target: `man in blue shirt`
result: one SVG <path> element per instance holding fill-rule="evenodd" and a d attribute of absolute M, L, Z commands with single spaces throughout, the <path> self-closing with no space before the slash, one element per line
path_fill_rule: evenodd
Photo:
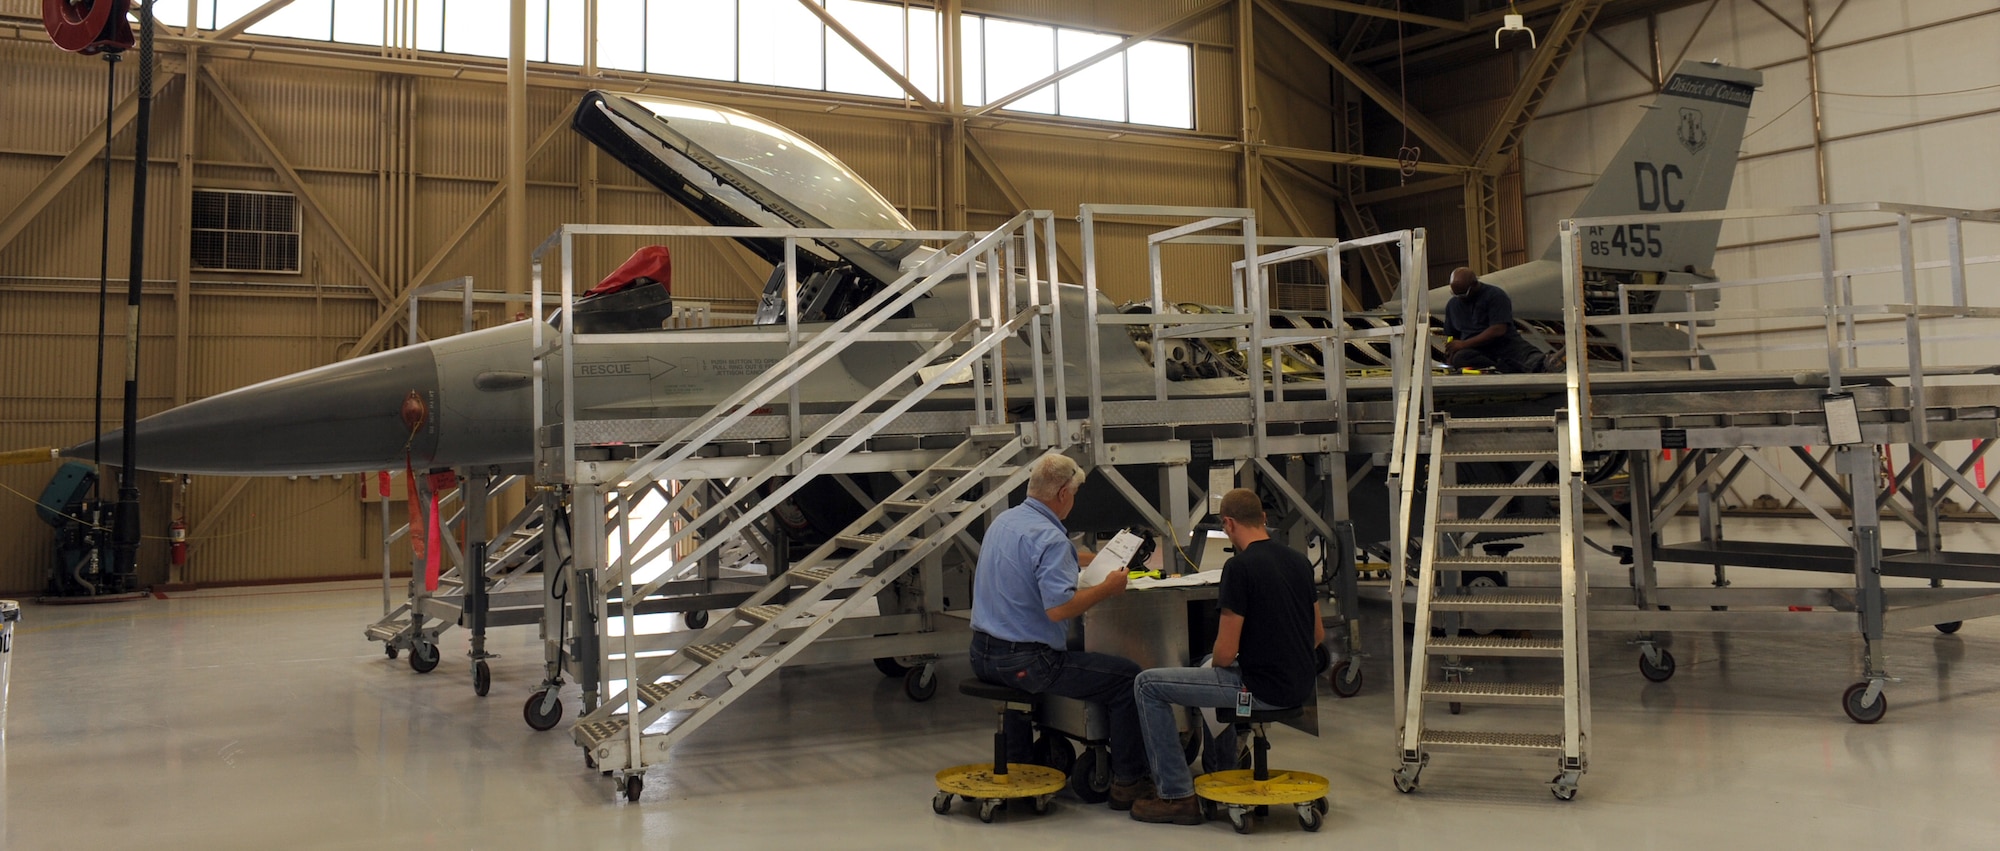
<path fill-rule="evenodd" d="M 970 656 L 974 673 L 980 679 L 1034 693 L 1046 693 L 1100 703 L 1109 725 L 1112 776 L 1108 802 L 1113 810 L 1129 810 L 1133 802 L 1150 792 L 1132 684 L 1141 667 L 1126 658 L 1067 649 L 1066 621 L 1126 589 L 1128 573 L 1117 569 L 1099 584 L 1078 590 L 1079 559 L 1062 522 L 1075 505 L 1077 491 L 1086 475 L 1073 459 L 1054 452 L 1034 460 L 1026 501 L 1001 513 L 989 527 L 982 542 L 975 575 Z M 1007 731 L 1011 761 L 1026 762 L 1027 728 L 1024 721 Z"/>
<path fill-rule="evenodd" d="M 1453 296 L 1447 304 L 1443 323 L 1445 332 L 1450 339 L 1445 346 L 1446 361 L 1451 367 L 1505 373 L 1542 372 L 1544 356 L 1515 329 L 1511 298 L 1498 287 L 1481 282 L 1469 268 L 1459 267 L 1452 272 L 1449 283 Z"/>

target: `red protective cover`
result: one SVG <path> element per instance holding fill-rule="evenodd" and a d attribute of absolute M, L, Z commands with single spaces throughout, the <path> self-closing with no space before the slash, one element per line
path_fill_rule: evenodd
<path fill-rule="evenodd" d="M 586 297 L 618 292 L 628 287 L 640 278 L 648 278 L 659 282 L 671 292 L 671 258 L 667 246 L 651 245 L 641 248 L 619 267 L 596 286 L 584 293 Z"/>

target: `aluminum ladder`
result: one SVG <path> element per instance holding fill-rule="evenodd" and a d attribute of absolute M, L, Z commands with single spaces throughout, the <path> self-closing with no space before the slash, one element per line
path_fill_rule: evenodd
<path fill-rule="evenodd" d="M 1571 460 L 1569 428 L 1561 413 L 1554 417 L 1459 419 L 1438 413 L 1432 422 L 1423 532 L 1408 691 L 1398 729 L 1400 762 L 1393 779 L 1400 792 L 1414 792 L 1432 752 L 1556 756 L 1558 772 L 1548 786 L 1557 799 L 1572 800 L 1588 761 L 1590 725 L 1585 583 L 1576 528 L 1583 479 Z M 1496 557 L 1467 554 L 1477 535 L 1555 535 L 1560 542 L 1557 555 Z M 1425 710 L 1449 706 L 1453 715 L 1464 705 L 1498 708 L 1513 720 L 1479 729 L 1434 726 Z M 1457 577 L 1465 571 L 1559 574 L 1557 584 L 1478 588 L 1462 587 Z M 1457 484 L 1456 466 L 1476 462 L 1526 462 L 1526 468 L 1509 483 Z M 1487 625 L 1504 628 L 1510 616 L 1534 620 L 1538 628 L 1531 636 L 1459 634 L 1460 619 L 1475 614 Z M 1554 497 L 1558 508 L 1556 517 L 1501 517 L 1507 507 L 1526 497 Z M 1543 664 L 1514 665 L 1513 659 L 1560 659 L 1560 678 L 1552 680 Z M 1475 516 L 1460 510 L 1462 499 L 1484 497 L 1491 502 Z M 1556 483 L 1539 482 L 1543 469 L 1556 468 Z M 1558 615 L 1559 634 L 1552 636 L 1543 628 Z M 1548 722 L 1549 709 L 1560 712 L 1559 725 Z M 1487 659 L 1475 669 L 1464 662 Z"/>
<path fill-rule="evenodd" d="M 873 612 L 877 593 L 1008 498 L 1028 478 L 1031 468 L 1020 459 L 1026 443 L 1014 425 L 974 427 L 969 437 L 736 608 L 717 615 L 680 650 L 668 655 L 621 659 L 627 684 L 601 707 L 578 720 L 572 735 L 591 766 L 614 776 L 628 800 L 638 799 L 646 766 L 664 761 L 670 749 L 849 616 Z M 670 712 L 692 710 L 663 731 L 649 729 Z"/>

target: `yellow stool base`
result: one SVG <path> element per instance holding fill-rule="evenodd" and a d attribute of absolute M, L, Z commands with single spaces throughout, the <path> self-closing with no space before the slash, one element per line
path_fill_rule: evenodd
<path fill-rule="evenodd" d="M 1240 806 L 1291 805 L 1315 801 L 1325 796 L 1330 786 L 1328 779 L 1320 775 L 1299 771 L 1269 770 L 1269 779 L 1260 782 L 1254 779 L 1254 770 L 1243 769 L 1208 773 L 1195 778 L 1195 793 L 1201 798 L 1223 804 Z"/>
<path fill-rule="evenodd" d="M 957 766 L 940 771 L 936 776 L 936 785 L 940 791 L 966 798 L 987 800 L 1023 798 L 1056 794 L 1066 786 L 1067 778 L 1064 774 L 1047 767 L 1029 764 L 1009 763 L 1007 775 L 994 775 L 990 763 Z"/>

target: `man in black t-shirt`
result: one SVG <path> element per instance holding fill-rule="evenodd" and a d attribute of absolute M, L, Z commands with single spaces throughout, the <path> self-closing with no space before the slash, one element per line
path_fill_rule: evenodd
<path fill-rule="evenodd" d="M 1134 687 L 1142 731 L 1156 786 L 1156 794 L 1136 801 L 1131 812 L 1136 821 L 1198 825 L 1203 821 L 1179 739 L 1175 706 L 1234 708 L 1246 692 L 1253 708 L 1266 710 L 1299 706 L 1312 697 L 1317 670 L 1316 649 L 1325 638 L 1310 565 L 1305 556 L 1267 537 L 1264 509 L 1254 491 L 1239 488 L 1224 494 L 1219 514 L 1236 554 L 1224 564 L 1219 592 L 1220 616 L 1210 667 L 1162 668 L 1140 672 Z M 1226 761 L 1233 762 L 1236 749 L 1233 735 L 1206 743 L 1206 749 L 1226 748 Z"/>
<path fill-rule="evenodd" d="M 1515 329 L 1511 298 L 1501 288 L 1482 282 L 1469 268 L 1459 267 L 1452 272 L 1449 283 L 1453 296 L 1447 304 L 1443 324 L 1448 340 L 1445 347 L 1446 361 L 1451 367 L 1505 373 L 1530 373 L 1543 371 L 1545 357 Z"/>

